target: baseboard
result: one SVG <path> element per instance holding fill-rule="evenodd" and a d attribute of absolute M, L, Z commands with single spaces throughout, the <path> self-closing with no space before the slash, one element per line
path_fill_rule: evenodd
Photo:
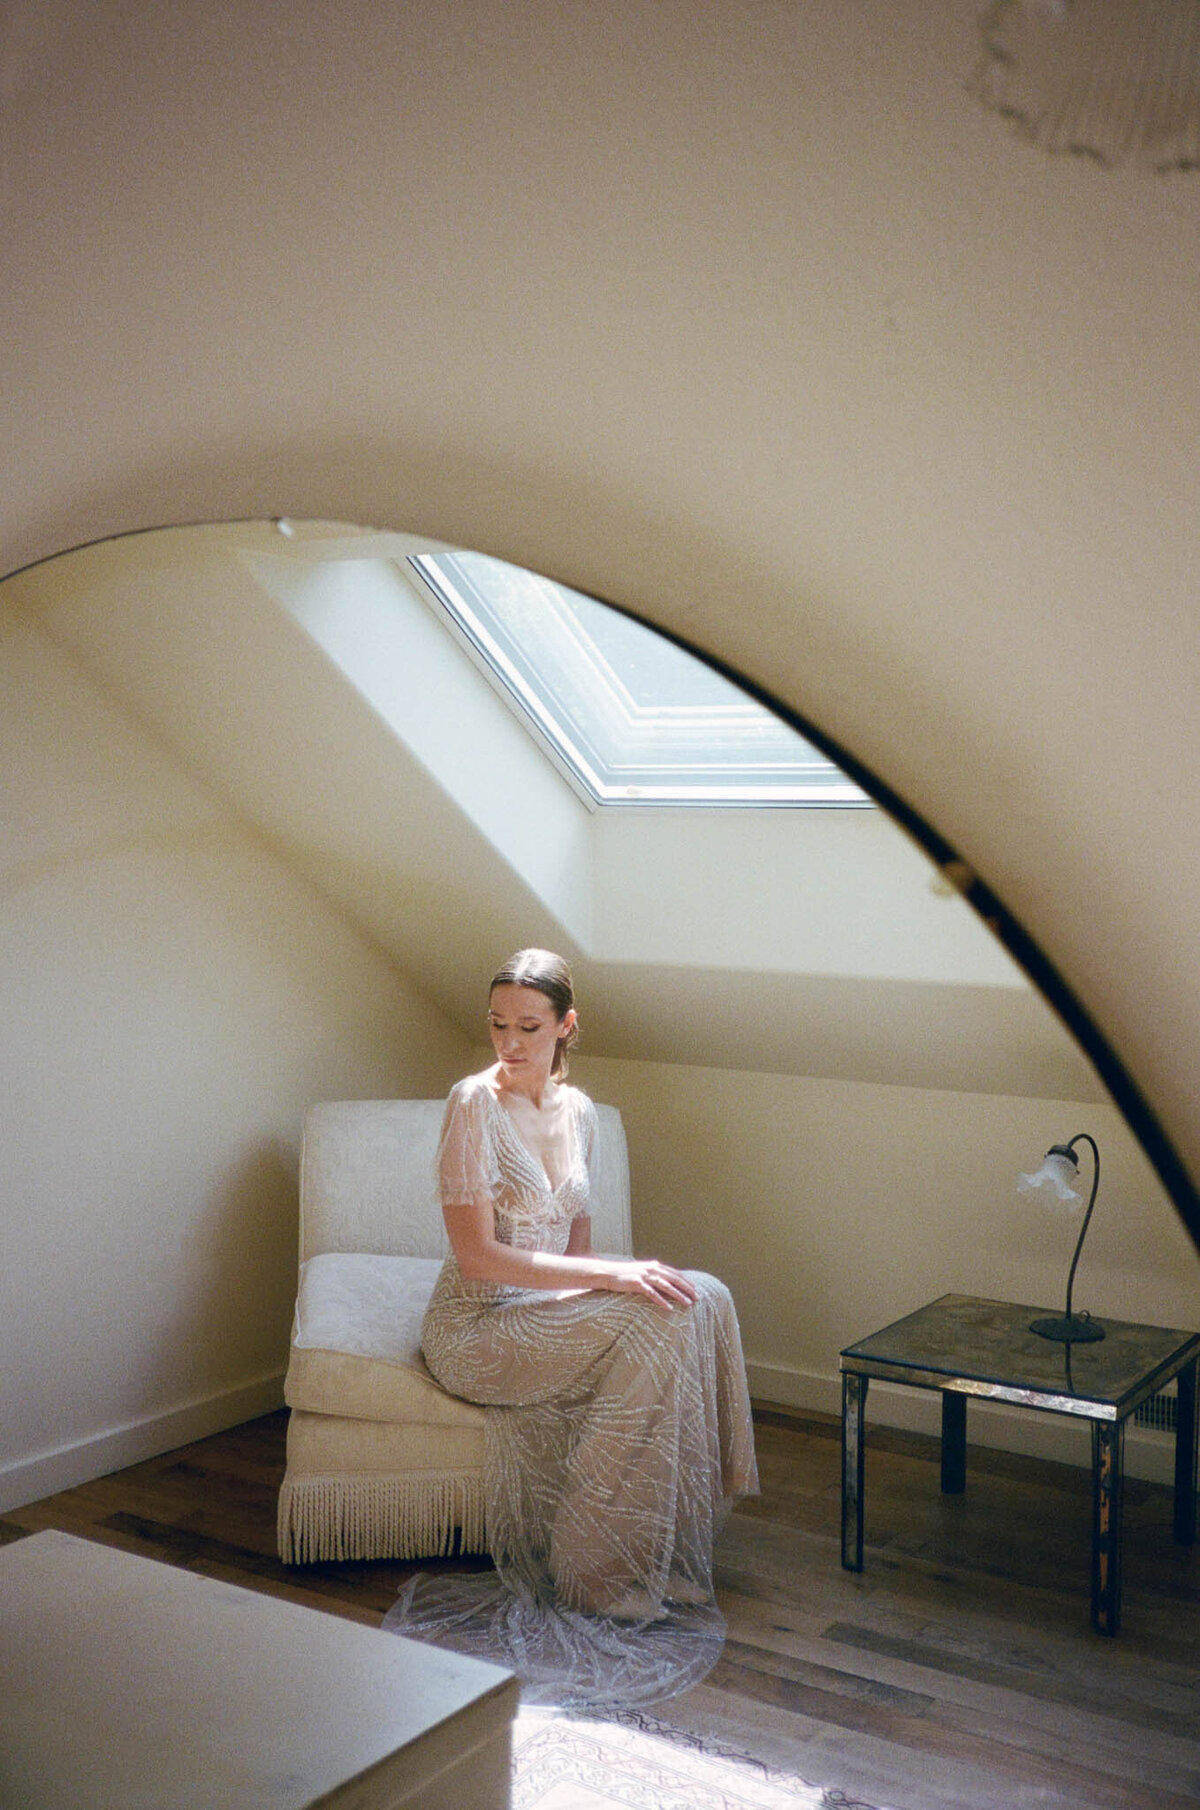
<path fill-rule="evenodd" d="M 89 1481 L 282 1407 L 284 1371 L 277 1371 L 211 1396 L 0 1466 L 0 1514 Z M 972 1402 L 969 1413 L 968 1440 L 986 1447 L 1088 1467 L 1091 1460 L 1089 1428 L 1064 1416 L 1044 1414 L 987 1402 Z M 763 1403 L 840 1416 L 840 1377 L 758 1362 L 746 1363 L 751 1395 Z M 936 1394 L 876 1380 L 868 1393 L 868 1422 L 935 1436 L 940 1432 L 940 1405 Z M 1174 1438 L 1129 1425 L 1126 1440 L 1126 1473 L 1168 1486 L 1173 1482 Z"/>
<path fill-rule="evenodd" d="M 284 1371 L 280 1370 L 220 1392 L 57 1447 L 0 1467 L 0 1514 L 64 1490 L 69 1489 L 282 1407 Z"/>
<path fill-rule="evenodd" d="M 982 1446 L 1085 1467 L 1091 1464 L 1090 1426 L 1069 1416 L 1034 1411 L 997 1403 L 972 1400 L 968 1414 L 968 1441 Z M 776 1365 L 747 1362 L 751 1394 L 759 1402 L 841 1416 L 841 1378 Z M 940 1400 L 936 1391 L 916 1389 L 872 1379 L 867 1396 L 867 1423 L 939 1436 L 940 1432 Z M 1172 1485 L 1174 1478 L 1174 1438 L 1132 1425 L 1126 1424 L 1125 1473 L 1148 1481 Z"/>

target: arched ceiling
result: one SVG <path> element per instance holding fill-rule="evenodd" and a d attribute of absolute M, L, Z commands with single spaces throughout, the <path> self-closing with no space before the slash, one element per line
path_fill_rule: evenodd
<path fill-rule="evenodd" d="M 631 607 L 725 659 L 807 715 L 917 805 L 1016 912 L 1091 1008 L 1196 1173 L 1200 1166 L 1192 1071 L 1200 1042 L 1196 901 L 1200 893 L 1200 709 L 1195 590 L 1198 495 L 1200 176 L 1150 177 L 1046 157 L 1015 139 L 965 91 L 978 46 L 979 0 L 716 0 L 704 7 L 573 0 L 333 0 L 170 7 L 132 0 L 10 0 L 0 51 L 4 162 L 2 559 L 4 571 L 98 536 L 172 522 L 288 514 L 409 528 L 496 552 Z"/>
<path fill-rule="evenodd" d="M 444 624 L 407 562 L 430 543 L 392 531 L 363 535 L 340 525 L 287 521 L 184 527 L 123 536 L 41 562 L 0 584 L 0 606 L 39 630 L 368 937 L 474 1043 L 480 1038 L 479 962 L 534 941 L 569 957 L 585 1009 L 588 1055 L 1091 1105 L 1107 1101 L 1094 1072 L 1014 964 L 879 810 L 587 806 Z"/>

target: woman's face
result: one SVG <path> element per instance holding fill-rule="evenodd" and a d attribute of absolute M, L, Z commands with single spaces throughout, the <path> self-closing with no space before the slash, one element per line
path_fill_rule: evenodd
<path fill-rule="evenodd" d="M 489 1000 L 489 1027 L 493 1047 L 502 1068 L 512 1080 L 544 1078 L 550 1074 L 558 1039 L 569 1032 L 576 1018 L 572 1009 L 561 1020 L 548 997 L 535 988 L 507 983 L 494 987 Z"/>

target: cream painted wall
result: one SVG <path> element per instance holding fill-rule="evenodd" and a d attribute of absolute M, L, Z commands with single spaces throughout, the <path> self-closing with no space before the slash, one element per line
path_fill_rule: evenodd
<path fill-rule="evenodd" d="M 1190 1327 L 1200 1311 L 1200 1263 L 1168 1199 L 1115 1109 L 1089 1100 L 1038 1100 L 580 1056 L 572 1060 L 572 1079 L 622 1111 L 630 1146 L 635 1251 L 722 1275 L 737 1300 L 753 1392 L 760 1398 L 833 1412 L 838 1407 L 837 1354 L 842 1347 L 945 1292 L 970 1293 L 1058 1307 L 1080 1221 L 1015 1190 L 1016 1173 L 1036 1167 L 1047 1145 L 1089 1129 L 1102 1149 L 1102 1185 L 1076 1282 L 1075 1305 L 1096 1314 Z M 972 1438 L 1082 1461 L 1088 1452 L 1062 1423 L 1003 1410 L 975 1410 Z M 872 1418 L 933 1429 L 932 1398 L 876 1385 L 871 1395 Z M 1152 1437 L 1132 1441 L 1131 1466 L 1166 1479 L 1165 1455 Z"/>
<path fill-rule="evenodd" d="M 386 958 L 17 611 L 0 605 L 0 785 L 5 801 L 0 849 L 0 969 L 5 1007 L 0 1039 L 2 1258 L 0 1265 L 0 1504 L 20 1503 L 278 1403 L 295 1278 L 297 1149 L 302 1112 L 316 1098 L 440 1093 L 465 1064 L 463 1039 Z"/>

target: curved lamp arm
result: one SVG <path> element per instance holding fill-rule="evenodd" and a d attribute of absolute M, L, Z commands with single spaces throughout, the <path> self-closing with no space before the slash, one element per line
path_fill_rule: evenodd
<path fill-rule="evenodd" d="M 1094 1172 L 1091 1193 L 1077 1242 L 1068 1277 L 1065 1316 L 1069 1322 L 1072 1318 L 1072 1294 L 1075 1275 L 1083 1245 L 1097 1197 L 1100 1168 L 1100 1159 L 1097 1143 L 1087 1132 L 1075 1135 L 1065 1147 L 1073 1153 L 1075 1144 L 1085 1142 L 1090 1146 L 1093 1157 Z"/>
<path fill-rule="evenodd" d="M 1091 1135 L 1085 1132 L 1076 1135 L 1066 1145 L 1055 1145 L 1047 1153 L 1037 1175 L 1018 1177 L 1019 1188 L 1036 1188 L 1050 1182 L 1063 1200 L 1077 1200 L 1079 1196 L 1070 1184 L 1079 1172 L 1075 1146 L 1084 1142 L 1090 1147 L 1093 1158 L 1093 1177 L 1090 1197 L 1078 1237 L 1067 1280 L 1065 1316 L 1041 1318 L 1031 1323 L 1030 1330 L 1044 1338 L 1069 1345 L 1073 1342 L 1089 1343 L 1105 1338 L 1104 1328 L 1087 1315 L 1075 1316 L 1072 1311 L 1073 1285 L 1078 1264 L 1098 1193 L 1100 1162 L 1097 1143 Z"/>

